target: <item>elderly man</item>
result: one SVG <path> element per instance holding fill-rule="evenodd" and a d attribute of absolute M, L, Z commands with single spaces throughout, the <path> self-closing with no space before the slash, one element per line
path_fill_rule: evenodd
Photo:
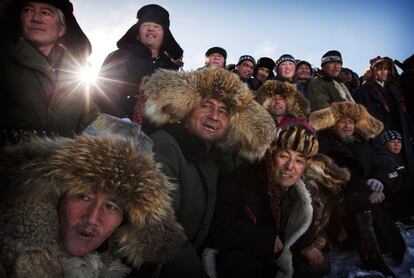
<path fill-rule="evenodd" d="M 345 209 L 337 210 L 337 216 L 330 219 L 338 222 L 333 226 L 337 233 L 342 225 L 347 237 L 346 242 L 335 235 L 334 240 L 350 247 L 356 248 L 360 251 L 361 261 L 364 268 L 377 270 L 387 275 L 395 276 L 383 261 L 377 239 L 377 235 L 382 235 L 385 244 L 397 262 L 401 263 L 405 250 L 405 245 L 400 233 L 389 215 L 378 206 L 384 199 L 382 173 L 377 173 L 378 169 L 383 169 L 376 158 L 368 140 L 378 135 L 383 127 L 382 123 L 371 116 L 364 106 L 349 102 L 337 102 L 326 108 L 312 113 L 309 118 L 310 122 L 318 131 L 318 138 L 321 152 L 331 157 L 338 165 L 349 169 L 351 174 L 350 180 L 347 185 L 344 199 L 340 202 Z"/>
<path fill-rule="evenodd" d="M 145 112 L 148 119 L 161 126 L 160 130 L 150 135 L 154 142 L 154 150 L 156 159 L 163 164 L 163 170 L 178 187 L 174 192 L 174 206 L 178 221 L 183 225 L 188 241 L 176 258 L 162 267 L 162 276 L 169 277 L 202 277 L 206 275 L 198 257 L 209 229 L 214 209 L 219 170 L 217 164 L 212 158 L 219 148 L 235 148 L 243 156 L 253 160 L 262 156 L 275 135 L 275 127 L 274 122 L 263 108 L 253 100 L 253 96 L 244 83 L 234 74 L 224 69 L 208 69 L 185 73 L 161 70 L 154 74 L 144 85 L 147 100 L 145 106 Z"/>
<path fill-rule="evenodd" d="M 143 262 L 162 263 L 172 258 L 185 238 L 181 227 L 176 222 L 171 204 L 170 192 L 173 187 L 159 169 L 151 155 L 143 153 L 135 146 L 135 142 L 118 137 L 97 137 L 84 135 L 70 139 L 37 139 L 11 147 L 2 150 L 1 167 L 3 171 L 2 181 L 7 181 L 2 186 L 3 197 L 0 212 L 0 263 L 5 269 L 7 277 L 124 277 L 133 270 L 137 271 Z"/>
<path fill-rule="evenodd" d="M 12 2 L 6 11 L 9 23 L 9 37 L 3 41 L 1 47 L 0 84 L 1 142 L 16 142 L 28 135 L 48 135 L 57 134 L 65 136 L 70 136 L 81 130 L 96 117 L 97 109 L 87 93 L 87 88 L 80 83 L 79 73 L 81 68 L 76 66 L 84 64 L 91 50 L 90 42 L 80 28 L 73 14 L 72 4 L 67 0 L 40 0 L 32 1 L 23 0 Z"/>
<path fill-rule="evenodd" d="M 321 61 L 322 70 L 316 74 L 316 76 L 309 84 L 305 94 L 306 98 L 310 101 L 311 111 L 315 111 L 329 106 L 331 103 L 341 101 L 347 101 L 354 102 L 353 98 L 345 85 L 338 81 L 342 66 L 342 57 L 340 51 L 332 50 L 327 52 L 322 56 Z"/>
<path fill-rule="evenodd" d="M 138 22 L 132 26 L 122 38 L 118 41 L 117 45 L 119 49 L 108 55 L 102 66 L 98 84 L 100 89 L 95 94 L 99 107 L 102 112 L 121 118 L 128 118 L 138 123 L 142 123 L 142 113 L 143 97 L 138 97 L 141 80 L 145 76 L 151 75 L 156 69 L 161 68 L 178 70 L 182 64 L 182 60 L 183 51 L 172 35 L 169 28 L 170 24 L 169 13 L 163 7 L 153 4 L 142 7 L 137 13 Z"/>
<path fill-rule="evenodd" d="M 225 68 L 226 64 L 227 54 L 226 50 L 220 47 L 211 47 L 206 51 L 205 55 L 206 59 L 205 66 L 208 67 Z"/>
<path fill-rule="evenodd" d="M 284 277 L 292 277 L 293 272 L 290 248 L 295 242 L 308 228 L 312 220 L 312 210 L 311 199 L 301 178 L 308 164 L 307 160 L 318 152 L 318 143 L 314 135 L 302 125 L 292 125 L 279 129 L 276 140 L 272 144 L 261 161 L 238 169 L 222 180 L 219 189 L 215 214 L 209 238 L 209 245 L 219 250 L 217 257 L 217 262 L 218 277 L 275 277 L 275 273 L 282 272 Z"/>

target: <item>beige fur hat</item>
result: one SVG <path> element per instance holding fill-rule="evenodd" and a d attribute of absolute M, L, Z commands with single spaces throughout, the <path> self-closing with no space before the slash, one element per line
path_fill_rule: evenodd
<path fill-rule="evenodd" d="M 268 110 L 273 98 L 278 95 L 284 98 L 286 102 L 287 114 L 295 117 L 302 118 L 306 117 L 310 112 L 310 106 L 308 101 L 297 89 L 295 85 L 286 82 L 282 82 L 274 80 L 268 80 L 258 89 L 256 97 L 256 101 L 261 104 L 264 108 Z"/>
<path fill-rule="evenodd" d="M 354 120 L 355 124 L 355 131 L 366 139 L 374 138 L 382 131 L 383 127 L 383 123 L 370 115 L 364 106 L 359 104 L 348 102 L 335 102 L 328 107 L 314 112 L 310 114 L 309 118 L 309 122 L 316 130 L 320 130 L 329 128 L 335 126 L 336 122 L 342 118 L 350 118 Z"/>
<path fill-rule="evenodd" d="M 182 120 L 207 97 L 216 99 L 226 104 L 230 112 L 230 126 L 227 135 L 217 146 L 222 147 L 234 146 L 239 149 L 239 154 L 250 160 L 261 158 L 275 136 L 276 127 L 274 121 L 266 110 L 253 100 L 253 95 L 245 83 L 241 81 L 237 75 L 224 69 L 214 69 L 208 68 L 203 70 L 188 72 L 179 72 L 167 70 L 159 70 L 143 83 L 146 99 L 144 111 L 146 117 L 152 122 L 159 126 L 170 123 L 175 123 Z"/>
<path fill-rule="evenodd" d="M 22 250 L 32 250 L 33 254 L 49 248 L 51 243 L 57 241 L 57 217 L 56 208 L 60 198 L 65 194 L 74 195 L 96 192 L 106 192 L 122 200 L 124 212 L 124 221 L 108 239 L 110 253 L 115 258 L 123 258 L 134 267 L 138 267 L 144 262 L 160 263 L 171 259 L 185 239 L 182 227 L 176 222 L 171 203 L 171 191 L 174 187 L 162 173 L 158 164 L 154 162 L 153 157 L 138 150 L 134 141 L 117 137 L 80 136 L 73 139 L 64 138 L 46 139 L 37 139 L 2 150 L 0 168 L 4 174 L 2 180 L 12 189 L 6 192 L 7 198 L 0 208 L 0 222 L 2 226 L 1 237 L 12 233 L 16 240 L 0 241 L 1 248 L 17 246 Z M 27 207 L 31 208 L 30 215 L 38 214 L 35 218 L 27 215 Z M 9 210 L 13 211 L 13 220 L 8 219 Z M 48 210 L 42 209 L 45 204 L 52 209 Z M 22 223 L 17 225 L 11 223 Z"/>

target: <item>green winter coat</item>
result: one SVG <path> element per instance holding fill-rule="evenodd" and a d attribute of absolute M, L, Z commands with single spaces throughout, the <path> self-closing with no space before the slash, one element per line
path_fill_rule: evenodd
<path fill-rule="evenodd" d="M 216 197 L 216 193 L 218 178 L 218 169 L 216 163 L 208 156 L 206 145 L 185 131 L 181 125 L 173 125 L 160 130 L 154 133 L 150 136 L 154 144 L 155 159 L 162 164 L 162 169 L 165 174 L 170 177 L 176 186 L 173 197 L 173 204 L 178 222 L 183 226 L 189 242 L 182 249 L 178 256 L 173 261 L 163 265 L 161 277 L 203 277 L 205 274 L 200 262 L 198 255 L 208 233 L 214 210 Z"/>
<path fill-rule="evenodd" d="M 41 53 L 21 37 L 16 43 L 9 42 L 1 46 L 0 59 L 1 57 L 0 72 L 1 79 L 0 86 L 0 118 L 2 129 L 8 129 L 39 130 L 58 133 L 65 136 L 70 135 L 88 125 L 97 115 L 98 110 L 88 95 L 85 85 L 80 83 L 79 64 L 69 56 L 66 50 L 59 46 L 55 46 L 55 65 L 51 64 Z"/>

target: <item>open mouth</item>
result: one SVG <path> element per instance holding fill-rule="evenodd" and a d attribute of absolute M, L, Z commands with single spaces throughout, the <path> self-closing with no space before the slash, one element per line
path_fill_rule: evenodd
<path fill-rule="evenodd" d="M 87 239 L 88 240 L 93 238 L 97 236 L 96 235 L 94 232 L 86 230 L 78 230 L 77 232 L 80 237 L 84 239 Z"/>
<path fill-rule="evenodd" d="M 206 123 L 202 125 L 205 127 L 203 128 L 207 128 L 206 129 L 213 132 L 217 130 L 218 128 L 217 126 L 212 124 Z"/>

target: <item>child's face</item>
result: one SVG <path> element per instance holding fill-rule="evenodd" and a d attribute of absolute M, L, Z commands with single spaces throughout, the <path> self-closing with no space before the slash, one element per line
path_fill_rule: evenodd
<path fill-rule="evenodd" d="M 402 143 L 401 141 L 397 139 L 394 139 L 390 141 L 386 144 L 386 148 L 389 149 L 387 150 L 394 154 L 399 154 L 402 148 Z"/>

